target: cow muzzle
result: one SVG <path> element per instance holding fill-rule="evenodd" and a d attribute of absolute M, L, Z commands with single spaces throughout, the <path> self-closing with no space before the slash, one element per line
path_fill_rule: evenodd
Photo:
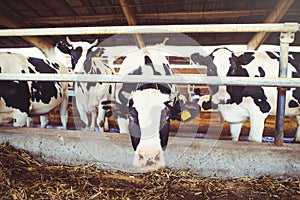
<path fill-rule="evenodd" d="M 230 95 L 226 90 L 226 88 L 220 87 L 219 91 L 216 93 L 212 95 L 211 100 L 213 104 L 227 104 L 230 100 L 231 99 Z"/>
<path fill-rule="evenodd" d="M 147 171 L 156 170 L 165 166 L 164 156 L 163 155 L 163 151 L 160 149 L 156 150 L 152 149 L 144 149 L 142 150 L 137 150 L 135 153 L 133 165 L 136 166 L 141 169 Z"/>

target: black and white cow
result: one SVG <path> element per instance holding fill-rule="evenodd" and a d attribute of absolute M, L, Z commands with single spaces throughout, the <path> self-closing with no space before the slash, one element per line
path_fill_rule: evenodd
<path fill-rule="evenodd" d="M 135 153 L 133 165 L 145 170 L 156 169 L 165 165 L 163 152 L 167 147 L 170 125 L 170 119 L 176 119 L 186 121 L 196 116 L 199 112 L 197 104 L 189 103 L 181 105 L 178 99 L 178 91 L 175 84 L 162 84 L 150 83 L 146 84 L 140 83 L 119 83 L 116 87 L 116 101 L 108 101 L 102 102 L 103 108 L 113 112 L 118 122 L 121 133 L 130 133 L 132 145 Z M 172 76 L 173 74 L 166 59 L 159 50 L 145 48 L 127 54 L 119 72 L 120 75 L 141 75 L 145 76 L 149 75 Z"/>
<path fill-rule="evenodd" d="M 211 96 L 207 94 L 203 95 L 201 95 L 200 88 L 189 88 L 191 87 L 189 84 L 188 89 L 188 97 L 189 101 L 191 101 L 196 102 L 199 106 L 201 110 L 201 112 L 209 112 L 213 111 L 213 109 L 211 103 Z"/>
<path fill-rule="evenodd" d="M 217 105 L 225 121 L 230 122 L 230 129 L 232 136 L 232 140 L 238 141 L 243 121 L 244 123 L 249 117 L 251 126 L 249 136 L 249 140 L 252 141 L 261 142 L 264 128 L 264 123 L 266 118 L 269 114 L 276 115 L 277 89 L 274 87 L 245 86 L 214 86 L 210 85 L 211 95 L 211 99 L 212 105 Z M 256 77 L 278 77 L 279 69 L 279 54 L 274 52 L 251 51 L 237 52 L 233 52 L 226 48 L 221 48 L 214 50 L 209 56 L 202 56 L 197 53 L 190 56 L 194 64 L 195 63 L 207 66 L 207 76 L 218 76 L 222 77 L 227 76 Z M 296 141 L 300 141 L 300 105 L 300 88 L 293 88 L 287 91 L 286 114 L 288 116 L 297 116 L 298 126 L 295 138 Z M 300 53 L 290 53 L 289 57 L 288 72 L 288 77 L 299 78 L 300 76 Z"/>
<path fill-rule="evenodd" d="M 81 120 L 86 124 L 86 130 L 89 126 L 88 114 L 91 113 L 91 120 L 90 131 L 94 131 L 95 127 L 96 115 L 97 117 L 97 125 L 100 131 L 104 131 L 104 129 L 108 129 L 108 120 L 105 120 L 105 112 L 102 108 L 101 101 L 107 100 L 111 100 L 113 98 L 115 86 L 114 84 L 97 82 L 74 82 L 74 93 L 76 100 L 76 106 L 78 110 Z M 59 42 L 56 47 L 62 52 L 71 56 L 72 68 L 76 74 L 104 74 L 112 75 L 113 71 L 110 67 L 104 64 L 99 58 L 103 55 L 104 49 L 97 46 L 99 40 L 95 40 L 93 43 L 83 42 L 82 41 L 76 42 L 72 42 L 67 36 L 66 42 Z M 98 117 L 97 114 L 97 109 L 98 111 Z"/>
<path fill-rule="evenodd" d="M 56 107 L 60 106 L 61 121 L 64 129 L 67 129 L 68 114 L 67 110 L 68 98 L 68 84 L 64 82 L 26 81 L 0 81 L 0 123 L 7 123 L 13 120 L 13 126 L 24 126 L 27 122 L 29 117 L 34 116 L 41 116 L 41 127 L 43 128 L 49 123 L 47 114 Z M 10 73 L 25 74 L 32 73 L 37 74 L 41 73 L 64 74 L 68 73 L 68 70 L 66 66 L 53 60 L 28 57 L 20 54 L 7 52 L 0 52 L 0 73 Z"/>

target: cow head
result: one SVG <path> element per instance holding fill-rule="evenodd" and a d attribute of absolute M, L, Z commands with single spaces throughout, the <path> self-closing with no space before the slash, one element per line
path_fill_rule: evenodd
<path fill-rule="evenodd" d="M 242 66 L 247 64 L 252 61 L 253 57 L 251 52 L 247 53 L 239 54 L 235 54 L 230 50 L 226 48 L 219 48 L 215 50 L 208 56 L 203 56 L 197 53 L 191 55 L 191 59 L 195 65 L 196 64 L 202 65 L 207 67 L 207 76 L 217 76 L 221 77 L 234 76 L 238 76 L 242 77 L 249 76 L 247 72 Z M 234 97 L 241 100 L 240 96 L 243 92 L 244 87 L 236 86 L 213 85 L 209 85 L 210 90 L 211 94 L 211 100 L 213 104 L 222 104 L 236 102 L 236 99 L 231 99 Z"/>
<path fill-rule="evenodd" d="M 148 88 L 146 89 L 138 89 L 132 93 L 128 106 L 112 101 L 102 101 L 103 108 L 109 112 L 113 112 L 116 118 L 126 115 L 129 120 L 129 130 L 131 138 L 132 146 L 135 152 L 134 165 L 146 170 L 151 169 L 156 169 L 165 166 L 163 152 L 167 147 L 170 128 L 170 120 L 172 119 L 185 122 L 194 118 L 199 112 L 199 106 L 193 102 L 188 102 L 182 105 L 179 100 L 169 100 L 169 94 L 164 93 L 160 90 L 155 88 Z"/>
<path fill-rule="evenodd" d="M 96 47 L 98 43 L 98 39 L 96 39 L 93 43 L 83 42 L 82 41 L 78 42 L 73 42 L 67 37 L 65 42 L 61 41 L 56 45 L 59 50 L 63 53 L 67 54 L 71 56 L 72 69 L 73 69 L 75 73 L 88 73 L 91 67 L 90 61 L 93 56 L 98 57 L 99 53 L 104 52 L 100 50 L 102 49 Z"/>
<path fill-rule="evenodd" d="M 168 142 L 170 127 L 170 120 L 174 119 L 182 121 L 187 121 L 195 117 L 199 112 L 199 106 L 195 103 L 190 102 L 183 105 L 179 99 L 172 94 L 172 86 L 168 84 L 162 84 L 150 83 L 146 84 L 141 83 L 137 84 L 131 84 L 124 90 L 129 96 L 127 103 L 123 97 L 121 103 L 114 101 L 106 101 L 102 102 L 103 108 L 109 112 L 112 111 L 116 118 L 120 117 L 128 119 L 129 125 L 128 125 L 132 146 L 135 152 L 133 164 L 144 170 L 156 169 L 165 166 L 163 151 L 166 149 Z M 149 71 L 153 74 L 159 74 L 158 71 L 159 66 L 163 68 L 164 67 L 163 63 L 158 64 L 152 63 L 152 59 L 148 56 L 144 56 L 144 65 L 137 68 L 133 74 L 146 75 L 142 72 Z"/>

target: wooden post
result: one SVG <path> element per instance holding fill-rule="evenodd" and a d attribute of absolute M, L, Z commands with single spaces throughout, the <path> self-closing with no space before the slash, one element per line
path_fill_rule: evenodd
<path fill-rule="evenodd" d="M 120 3 L 124 14 L 129 25 L 132 26 L 138 25 L 137 24 L 136 20 L 134 16 L 134 15 L 130 9 L 128 3 L 127 4 L 126 0 L 119 0 Z M 142 34 L 134 33 L 133 36 L 135 40 L 138 47 L 140 48 L 144 48 L 145 46 L 145 44 L 141 35 Z"/>

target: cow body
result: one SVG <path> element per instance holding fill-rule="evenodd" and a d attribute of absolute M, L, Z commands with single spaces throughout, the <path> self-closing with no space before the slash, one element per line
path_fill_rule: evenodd
<path fill-rule="evenodd" d="M 90 132 L 95 130 L 95 121 L 100 131 L 104 131 L 104 129 L 108 129 L 108 124 L 107 119 L 105 122 L 105 112 L 102 108 L 101 101 L 108 100 L 112 99 L 114 94 L 114 84 L 104 83 L 99 82 L 95 83 L 89 82 L 75 82 L 73 86 L 74 86 L 74 94 L 76 101 L 76 106 L 78 110 L 81 120 L 86 124 L 86 129 L 90 128 Z M 103 62 L 99 59 L 105 49 L 97 47 L 97 40 L 91 44 L 87 42 L 72 42 L 67 37 L 67 43 L 60 42 L 57 46 L 59 50 L 60 50 L 64 53 L 71 55 L 72 67 L 75 73 L 82 74 L 92 74 L 113 75 L 113 70 L 108 66 L 103 64 Z M 89 128 L 89 126 L 88 114 L 91 114 L 91 123 Z M 96 122 L 96 115 L 98 120 Z M 98 110 L 98 117 L 97 115 Z"/>
<path fill-rule="evenodd" d="M 182 110 L 178 99 L 178 91 L 175 84 L 162 84 L 150 83 L 146 84 L 140 83 L 119 83 L 116 87 L 116 102 L 103 102 L 105 109 L 113 111 L 118 122 L 121 133 L 130 133 L 132 145 L 135 152 L 133 164 L 145 170 L 160 168 L 165 165 L 163 152 L 166 148 L 168 141 L 170 125 L 170 118 L 176 119 L 178 115 Z M 119 72 L 120 75 L 140 75 L 147 76 L 149 75 L 172 76 L 173 74 L 166 59 L 159 50 L 153 49 L 140 49 L 140 50 L 127 54 Z M 198 106 L 193 108 L 193 113 L 198 113 Z M 192 113 L 192 118 L 196 115 Z"/>
<path fill-rule="evenodd" d="M 26 81 L 1 81 L 0 86 L 1 93 L 0 107 L 1 123 L 6 123 L 14 119 L 14 126 L 24 126 L 28 120 L 27 117 L 35 116 L 46 115 L 57 106 L 60 105 L 60 111 L 62 124 L 64 129 L 67 129 L 68 112 L 67 114 L 68 94 L 68 87 L 67 83 L 61 82 Z M 68 73 L 67 67 L 58 62 L 47 59 L 43 59 L 30 57 L 26 57 L 20 54 L 14 53 L 4 52 L 0 54 L 0 73 L 32 73 L 37 74 L 41 73 L 64 74 Z M 41 127 L 43 128 L 48 124 L 48 117 L 41 117 Z"/>
<path fill-rule="evenodd" d="M 210 86 L 211 96 L 211 101 L 212 105 L 217 105 L 218 109 L 221 113 L 225 121 L 230 122 L 230 129 L 233 140 L 238 140 L 243 122 L 249 119 L 251 126 L 249 136 L 249 141 L 254 141 L 261 142 L 264 126 L 264 121 L 268 115 L 276 115 L 277 91 L 276 87 L 242 86 Z M 237 52 L 235 53 L 225 48 L 215 49 L 209 56 L 202 56 L 198 54 L 194 54 L 190 57 L 194 63 L 207 66 L 207 76 L 230 76 L 253 77 L 278 77 L 279 67 L 279 54 L 274 52 L 263 52 L 255 51 Z M 286 114 L 288 116 L 297 116 L 298 126 L 300 122 L 299 119 L 300 109 L 299 105 L 300 101 L 300 88 L 293 88 L 287 91 Z M 299 53 L 291 53 L 289 58 L 288 73 L 288 77 L 300 77 L 300 65 Z M 300 141 L 300 131 L 299 126 L 295 137 L 297 141 Z"/>

